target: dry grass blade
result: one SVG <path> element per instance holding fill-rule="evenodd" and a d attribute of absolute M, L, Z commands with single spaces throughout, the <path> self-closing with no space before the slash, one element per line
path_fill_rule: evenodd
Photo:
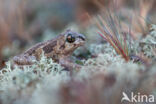
<path fill-rule="evenodd" d="M 116 18 L 112 17 L 111 13 L 110 15 L 109 13 L 109 18 L 107 23 L 100 15 L 95 19 L 97 27 L 99 28 L 100 32 L 97 33 L 104 39 L 111 44 L 111 45 L 119 55 L 120 55 L 127 61 L 129 61 L 130 58 L 129 57 L 128 46 L 126 38 L 126 36 L 122 35 L 119 28 L 118 27 L 118 23 Z M 109 25 L 108 23 L 109 21 Z"/>

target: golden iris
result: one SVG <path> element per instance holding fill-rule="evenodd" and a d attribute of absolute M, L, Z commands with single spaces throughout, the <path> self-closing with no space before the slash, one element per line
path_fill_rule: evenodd
<path fill-rule="evenodd" d="M 75 42 L 75 36 L 70 33 L 67 35 L 67 42 L 71 43 Z"/>

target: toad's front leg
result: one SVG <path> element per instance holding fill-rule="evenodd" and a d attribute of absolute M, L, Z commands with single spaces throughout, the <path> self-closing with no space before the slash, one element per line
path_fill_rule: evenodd
<path fill-rule="evenodd" d="M 61 58 L 59 61 L 60 64 L 66 68 L 70 70 L 76 69 L 80 70 L 78 69 L 81 69 L 81 66 L 72 62 L 70 62 L 72 61 L 67 58 Z"/>

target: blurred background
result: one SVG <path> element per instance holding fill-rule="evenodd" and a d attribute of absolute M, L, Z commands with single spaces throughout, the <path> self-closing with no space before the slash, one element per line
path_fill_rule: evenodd
<path fill-rule="evenodd" d="M 156 99 L 156 30 L 156 0 L 0 0 L 0 104 L 120 104 L 125 91 L 129 98 L 132 92 L 138 95 L 154 95 Z M 75 50 L 71 58 L 74 63 L 82 65 L 81 70 L 76 70 L 68 71 L 59 65 L 61 64 L 54 63 L 50 58 L 43 57 L 32 65 L 28 66 L 27 65 L 20 67 L 13 65 L 10 60 L 16 55 L 20 54 L 37 43 L 45 41 L 54 38 L 67 29 L 71 29 L 74 31 L 82 33 L 86 36 L 86 44 L 82 47 Z M 152 103 L 143 101 L 144 102 L 134 102 L 133 104 L 156 104 L 156 100 Z M 131 104 L 133 103 L 125 101 L 122 104 Z"/>
<path fill-rule="evenodd" d="M 0 69 L 4 66 L 6 61 L 10 58 L 20 53 L 29 47 L 36 43 L 50 39 L 54 37 L 63 31 L 68 28 L 84 33 L 88 39 L 88 43 L 97 43 L 102 42 L 102 39 L 97 35 L 96 30 L 92 22 L 92 18 L 102 12 L 103 14 L 108 10 L 109 10 L 120 15 L 120 20 L 124 21 L 123 26 L 123 32 L 126 27 L 124 23 L 128 24 L 128 23 L 132 25 L 134 34 L 140 32 L 142 36 L 146 35 L 147 29 L 150 23 L 155 24 L 156 22 L 156 1 L 154 0 L 0 0 Z M 125 20 L 131 17 L 131 21 Z M 137 36 L 133 36 L 136 38 L 137 40 Z"/>

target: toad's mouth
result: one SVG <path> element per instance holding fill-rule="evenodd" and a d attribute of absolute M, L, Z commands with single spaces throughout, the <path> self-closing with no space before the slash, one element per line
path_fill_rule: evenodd
<path fill-rule="evenodd" d="M 85 36 L 81 37 L 83 36 L 79 36 L 75 43 L 76 44 L 79 46 L 83 46 L 85 44 L 85 40 L 86 40 Z"/>
<path fill-rule="evenodd" d="M 86 39 L 86 37 L 85 36 L 81 34 L 82 35 L 80 35 L 77 37 L 83 41 L 87 40 Z"/>

